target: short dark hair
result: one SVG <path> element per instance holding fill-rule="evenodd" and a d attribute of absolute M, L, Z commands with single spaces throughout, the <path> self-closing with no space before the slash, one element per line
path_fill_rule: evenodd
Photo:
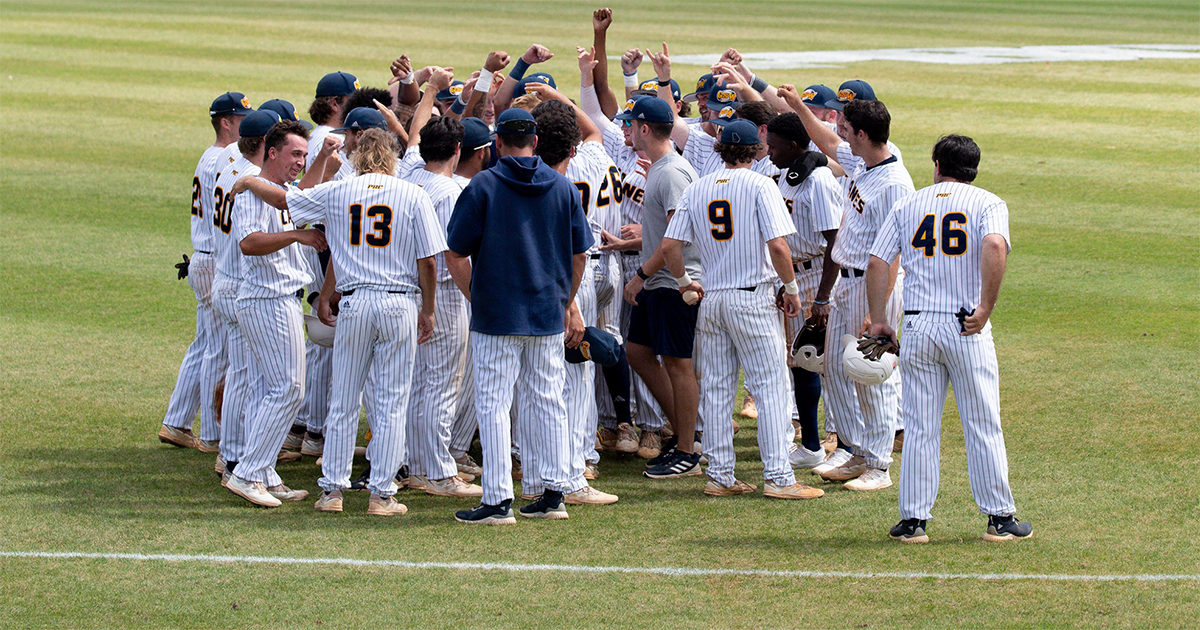
<path fill-rule="evenodd" d="M 965 182 L 972 182 L 977 177 L 981 153 L 979 147 L 972 138 L 963 135 L 949 134 L 940 138 L 933 148 L 932 158 L 942 176 Z"/>
<path fill-rule="evenodd" d="M 884 144 L 888 141 L 890 132 L 890 114 L 882 101 L 855 99 L 845 105 L 843 115 L 854 131 L 863 131 L 874 144 Z"/>
<path fill-rule="evenodd" d="M 376 109 L 373 100 L 377 100 L 385 106 L 390 108 L 393 102 L 391 94 L 386 90 L 369 87 L 358 88 L 346 98 L 342 110 L 343 123 L 346 115 L 354 109 L 360 107 L 364 107 Z"/>
<path fill-rule="evenodd" d="M 237 145 L 239 151 L 243 156 L 248 157 L 253 155 L 262 147 L 264 140 L 264 136 L 254 136 L 252 137 L 241 137 L 238 142 Z"/>
<path fill-rule="evenodd" d="M 742 119 L 748 120 L 758 126 L 765 125 L 773 118 L 778 115 L 777 110 L 767 102 L 763 101 L 757 101 L 755 102 L 745 103 L 736 109 L 738 117 Z"/>
<path fill-rule="evenodd" d="M 312 121 L 319 125 L 337 121 L 330 120 L 334 115 L 338 107 L 345 102 L 346 96 L 323 96 L 315 98 L 308 110 L 309 115 Z"/>
<path fill-rule="evenodd" d="M 762 146 L 758 144 L 752 145 L 732 145 L 723 143 L 719 141 L 714 144 L 714 150 L 723 160 L 726 164 L 731 165 L 753 161 Z"/>
<path fill-rule="evenodd" d="M 422 158 L 427 162 L 440 162 L 450 159 L 461 142 L 464 135 L 464 127 L 459 120 L 445 116 L 439 116 L 429 120 L 421 130 L 419 146 Z"/>
<path fill-rule="evenodd" d="M 665 140 L 671 137 L 674 127 L 673 123 L 658 123 L 643 121 L 634 121 L 634 124 L 643 124 L 648 126 L 650 131 L 649 135 L 656 140 Z"/>
<path fill-rule="evenodd" d="M 231 118 L 236 114 L 220 114 L 222 115 L 213 116 L 211 119 L 211 123 L 214 130 L 219 133 L 221 125 L 221 120 Z"/>
<path fill-rule="evenodd" d="M 787 112 L 771 119 L 767 124 L 767 131 L 786 140 L 796 143 L 803 150 L 808 150 L 811 140 L 798 115 L 793 112 Z"/>
<path fill-rule="evenodd" d="M 539 138 L 539 134 L 518 133 L 516 134 L 498 134 L 496 137 L 498 145 L 501 144 L 506 147 L 518 149 L 522 148 L 533 147 L 535 139 Z"/>
<path fill-rule="evenodd" d="M 685 118 L 691 117 L 691 105 L 689 102 L 683 101 L 680 106 L 680 109 L 678 113 L 679 116 Z"/>
<path fill-rule="evenodd" d="M 307 140 L 309 137 L 308 131 L 299 121 L 281 121 L 272 126 L 266 135 L 264 140 L 265 144 L 264 156 L 272 149 L 280 149 L 286 141 L 287 136 L 292 135 L 297 135 Z"/>
<path fill-rule="evenodd" d="M 549 165 L 556 165 L 569 158 L 572 150 L 581 140 L 581 132 L 577 124 L 574 108 L 560 101 L 546 101 L 537 105 L 531 112 L 537 124 L 537 134 L 538 142 L 535 152 Z"/>

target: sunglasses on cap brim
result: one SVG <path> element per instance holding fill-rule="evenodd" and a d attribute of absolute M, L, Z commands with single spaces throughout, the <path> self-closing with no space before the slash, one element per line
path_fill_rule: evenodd
<path fill-rule="evenodd" d="M 517 133 L 533 133 L 536 129 L 536 122 L 532 120 L 516 119 L 518 120 L 510 120 L 498 123 L 497 128 L 505 131 Z"/>

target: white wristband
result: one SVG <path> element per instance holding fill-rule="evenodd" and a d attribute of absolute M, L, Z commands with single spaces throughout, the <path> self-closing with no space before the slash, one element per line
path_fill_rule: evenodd
<path fill-rule="evenodd" d="M 682 276 L 676 278 L 677 283 L 680 289 L 687 287 L 693 282 L 689 275 L 686 271 Z"/>
<path fill-rule="evenodd" d="M 639 85 L 637 71 L 632 74 L 624 74 L 624 85 L 627 87 L 636 87 Z"/>
<path fill-rule="evenodd" d="M 787 294 L 792 295 L 798 295 L 800 291 L 799 290 L 798 282 L 794 279 L 794 280 L 784 284 L 784 287 Z"/>
<path fill-rule="evenodd" d="M 405 85 L 412 84 L 415 79 L 415 72 L 409 72 L 409 74 L 404 78 L 400 80 L 400 83 Z"/>
<path fill-rule="evenodd" d="M 474 86 L 474 91 L 481 92 L 486 94 L 489 90 L 493 80 L 493 73 L 484 68 L 482 68 Z"/>

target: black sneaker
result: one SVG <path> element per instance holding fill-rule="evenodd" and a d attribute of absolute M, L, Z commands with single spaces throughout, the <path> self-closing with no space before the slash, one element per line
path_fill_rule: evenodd
<path fill-rule="evenodd" d="M 642 473 L 645 477 L 653 479 L 662 479 L 694 476 L 703 474 L 699 462 L 699 455 L 695 453 L 684 453 L 677 450 L 672 450 L 673 455 L 669 460 L 648 468 Z"/>
<path fill-rule="evenodd" d="M 987 529 L 984 536 L 986 541 L 999 542 L 1017 539 L 1026 539 L 1032 536 L 1032 524 L 1020 521 L 1013 516 L 999 516 L 989 515 Z"/>
<path fill-rule="evenodd" d="M 647 469 L 661 464 L 670 460 L 677 449 L 678 440 L 676 436 L 671 436 L 663 441 L 659 455 L 647 461 L 646 465 Z"/>
<path fill-rule="evenodd" d="M 461 523 L 491 525 L 515 524 L 516 520 L 511 509 L 511 499 L 494 506 L 482 504 L 472 510 L 461 510 L 455 513 L 455 520 Z"/>
<path fill-rule="evenodd" d="M 407 465 L 403 465 L 398 471 L 397 475 L 394 479 L 394 481 L 399 488 L 402 489 L 406 488 L 409 477 L 409 470 Z"/>
<path fill-rule="evenodd" d="M 901 520 L 898 524 L 891 528 L 889 534 L 890 538 L 898 540 L 907 543 L 925 543 L 930 542 L 925 530 L 927 522 L 926 520 L 912 518 Z"/>
<path fill-rule="evenodd" d="M 353 491 L 367 491 L 370 478 L 370 466 L 368 465 L 364 470 L 361 475 L 352 481 L 348 490 Z"/>
<path fill-rule="evenodd" d="M 563 520 L 569 517 L 565 507 L 562 492 L 546 489 L 536 501 L 520 508 L 519 512 L 523 517 L 556 520 Z"/>

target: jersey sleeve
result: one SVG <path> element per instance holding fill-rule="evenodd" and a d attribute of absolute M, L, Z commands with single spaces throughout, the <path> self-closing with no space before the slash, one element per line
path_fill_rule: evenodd
<path fill-rule="evenodd" d="M 842 141 L 838 146 L 836 152 L 836 160 L 843 168 L 847 175 L 852 178 L 856 177 L 865 166 L 863 160 L 853 154 L 849 143 Z"/>
<path fill-rule="evenodd" d="M 764 241 L 787 236 L 796 233 L 796 229 L 789 215 L 781 194 L 776 186 L 769 179 L 760 184 L 757 188 L 755 208 L 758 225 Z"/>
<path fill-rule="evenodd" d="M 888 215 L 890 215 L 895 207 L 913 193 L 913 189 L 909 186 L 900 183 L 896 183 L 885 188 L 878 202 L 870 214 L 879 216 L 870 216 L 870 222 L 876 226 L 881 225 Z"/>
<path fill-rule="evenodd" d="M 662 200 L 662 204 L 668 213 L 677 210 L 687 188 L 693 183 L 693 179 L 690 173 L 683 169 L 674 168 L 668 171 L 669 176 L 666 187 L 660 187 L 661 193 L 666 197 Z"/>
<path fill-rule="evenodd" d="M 845 195 L 842 187 L 833 176 L 831 171 L 827 168 L 820 168 L 813 173 L 809 200 L 810 210 L 809 221 L 814 232 L 820 232 L 839 229 L 845 204 Z"/>
<path fill-rule="evenodd" d="M 670 217 L 664 237 L 680 241 L 688 244 L 692 243 L 693 235 L 693 230 L 689 196 L 685 190 L 674 205 L 674 214 Z"/>
<path fill-rule="evenodd" d="M 265 210 L 270 207 L 261 201 L 256 195 L 248 191 L 235 197 L 235 204 L 233 213 L 234 235 L 239 243 L 251 234 L 258 232 L 266 233 L 270 231 L 270 216 Z"/>
<path fill-rule="evenodd" d="M 615 162 L 619 159 L 621 150 L 625 145 L 625 141 L 624 134 L 621 128 L 610 122 L 606 125 L 601 125 L 602 136 L 602 140 L 605 150 L 610 158 Z"/>
<path fill-rule="evenodd" d="M 416 253 L 418 259 L 430 257 L 447 250 L 446 240 L 443 235 L 440 223 L 437 217 L 432 203 L 428 195 L 419 193 L 414 195 L 417 199 L 414 210 L 414 230 Z"/>
<path fill-rule="evenodd" d="M 701 172 L 707 160 L 713 153 L 716 139 L 705 132 L 700 124 L 688 125 L 689 133 L 683 148 L 682 155 L 692 166 L 697 172 Z"/>
<path fill-rule="evenodd" d="M 994 203 L 989 205 L 980 213 L 979 228 L 981 238 L 990 234 L 997 234 L 1003 237 L 1006 243 L 1007 251 L 1011 252 L 1011 242 L 1009 238 L 1008 213 L 1006 202 L 996 199 Z"/>
<path fill-rule="evenodd" d="M 304 190 L 294 187 L 290 187 L 286 195 L 286 202 L 294 223 L 299 225 L 322 222 L 326 215 L 326 203 L 329 197 L 329 190 L 337 182 L 326 182 L 310 189 Z"/>
<path fill-rule="evenodd" d="M 447 226 L 446 237 L 448 249 L 463 256 L 475 255 L 482 241 L 483 231 L 486 220 L 486 196 L 481 185 L 474 181 L 461 192 Z"/>
<path fill-rule="evenodd" d="M 421 154 L 418 146 L 410 146 L 407 150 L 397 166 L 396 173 L 402 178 L 407 176 L 410 172 L 424 168 L 425 162 Z"/>
<path fill-rule="evenodd" d="M 901 244 L 899 219 L 902 215 L 907 204 L 901 202 L 891 209 L 885 218 L 878 231 L 874 242 L 870 249 L 870 255 L 883 260 L 890 264 L 900 253 Z"/>

